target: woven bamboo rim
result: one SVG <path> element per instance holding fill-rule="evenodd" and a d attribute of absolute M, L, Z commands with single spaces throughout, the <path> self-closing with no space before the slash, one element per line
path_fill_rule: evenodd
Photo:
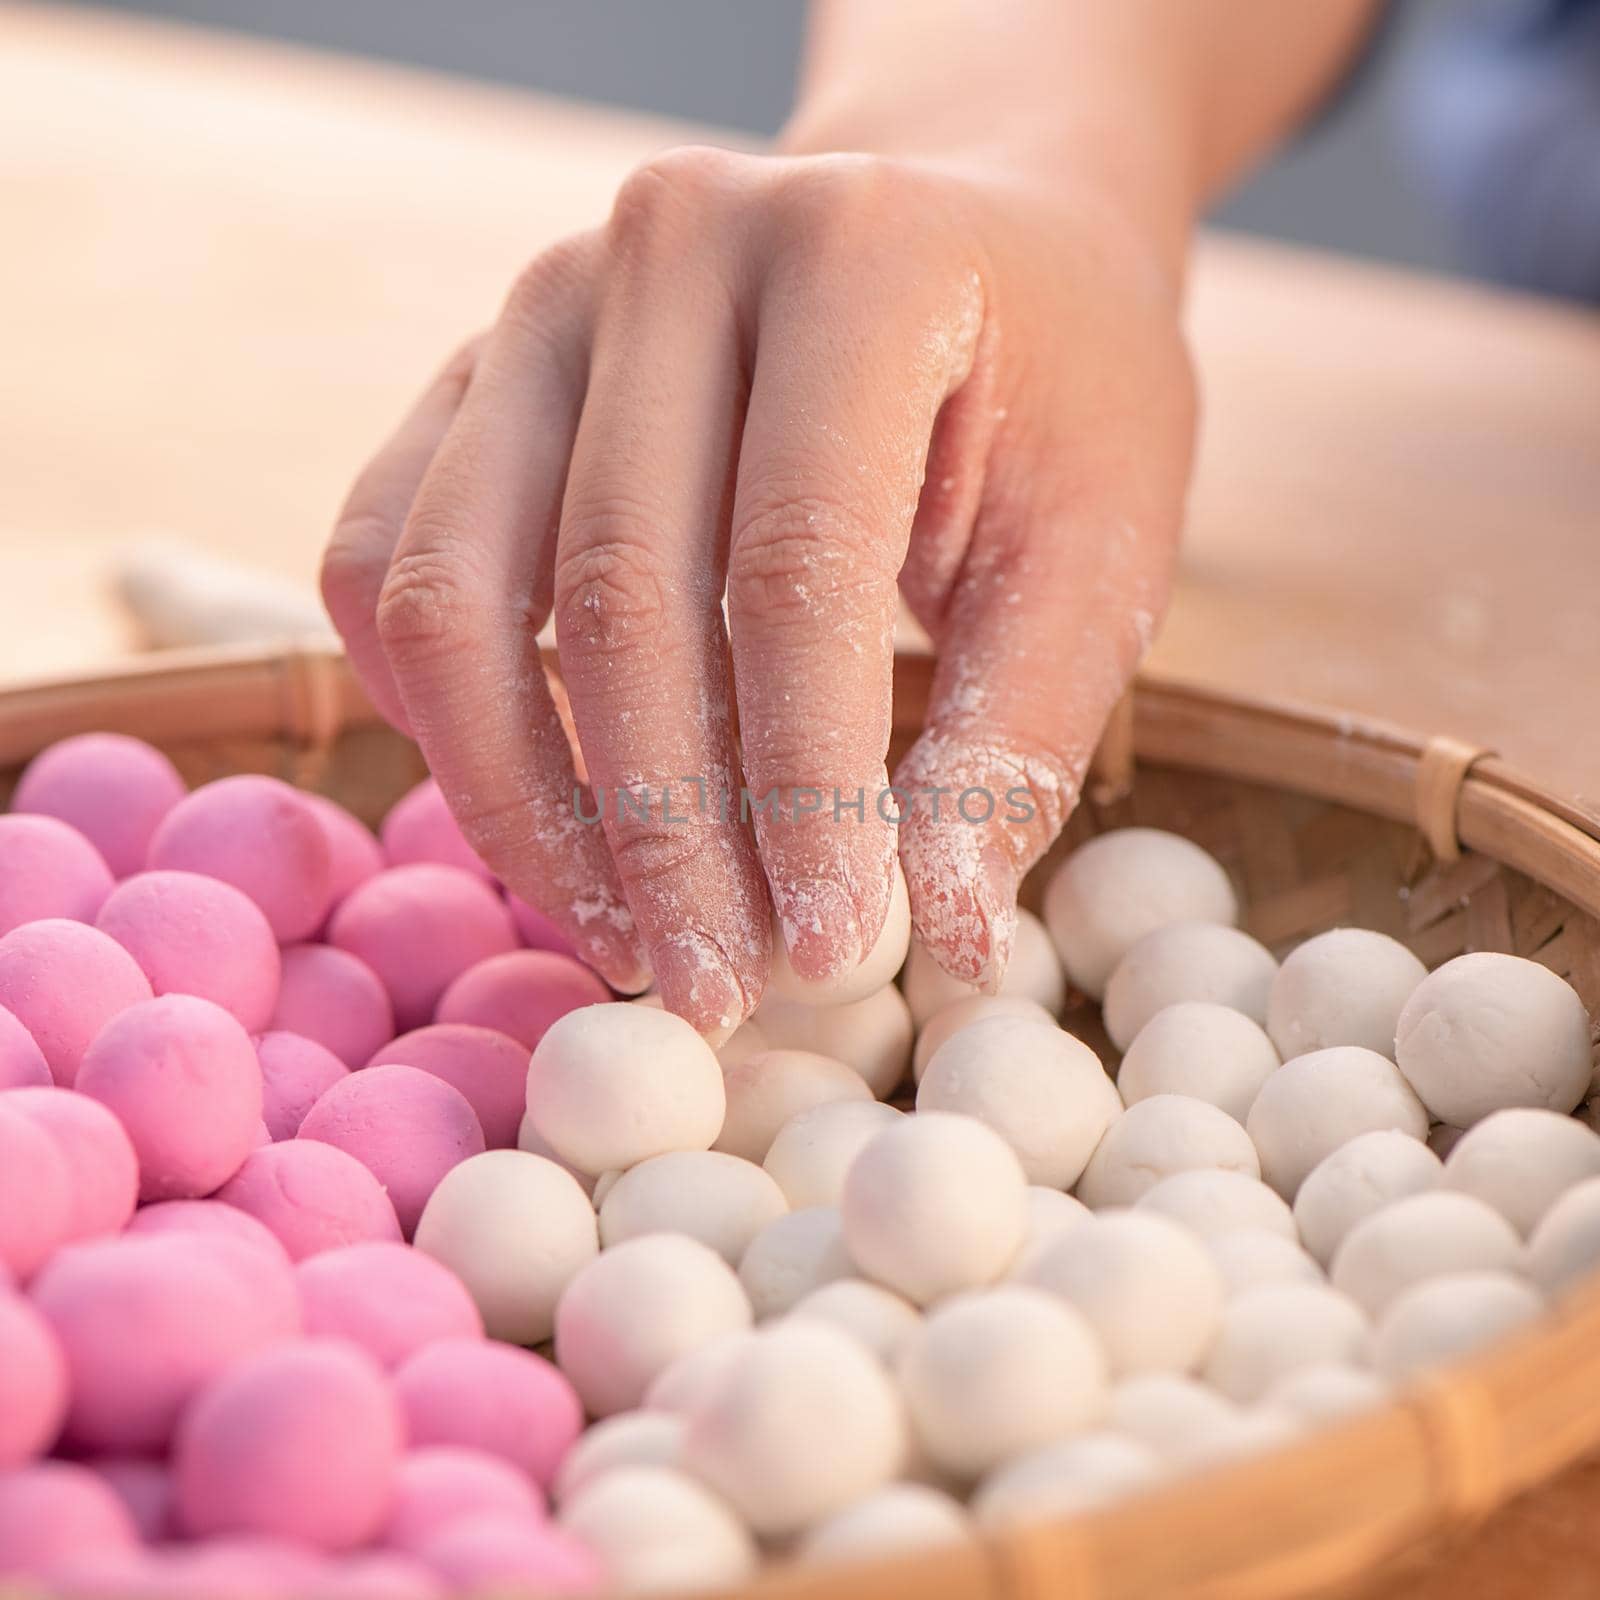
<path fill-rule="evenodd" d="M 845 1568 L 776 1568 L 746 1591 L 762 1600 L 1241 1600 L 1355 1593 L 1395 1563 L 1600 1450 L 1600 1282 L 1563 1301 L 1523 1335 L 1412 1390 L 1391 1406 L 1260 1459 L 1178 1482 L 1106 1511 L 993 1536 L 974 1545 Z M 1487 926 L 1528 946 L 1572 980 L 1596 1014 L 1600 997 L 1600 815 L 1532 783 L 1489 752 L 1376 724 L 1144 679 L 1113 721 L 1072 834 L 1129 818 L 1125 806 L 1162 785 L 1223 781 L 1296 795 L 1395 823 L 1429 867 L 1412 908 L 1414 925 L 1449 928 L 1436 960 Z M 96 677 L 27 685 L 0 692 L 0 791 L 25 761 L 55 739 L 102 728 L 133 734 L 168 748 L 193 779 L 239 768 L 273 771 L 336 795 L 372 819 L 420 771 L 415 749 L 381 726 L 340 655 L 323 645 L 293 649 L 175 652 Z M 1314 882 L 1275 899 L 1269 926 L 1251 925 L 1269 944 L 1289 942 L 1347 911 Z M 932 674 L 928 659 L 908 655 L 897 663 L 895 726 L 900 744 L 921 725 Z M 1502 869 L 1511 869 L 1520 901 L 1508 899 Z"/>

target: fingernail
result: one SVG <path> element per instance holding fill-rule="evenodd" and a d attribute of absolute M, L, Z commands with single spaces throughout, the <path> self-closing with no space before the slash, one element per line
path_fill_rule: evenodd
<path fill-rule="evenodd" d="M 862 935 L 854 898 L 842 881 L 825 877 L 812 877 L 791 881 L 775 894 L 779 924 L 791 965 L 802 978 L 821 983 L 840 980 L 854 970 L 864 958 Z"/>
<path fill-rule="evenodd" d="M 686 928 L 666 938 L 652 953 L 657 987 L 667 1008 L 685 1017 L 703 1035 L 725 1039 L 749 1012 L 744 992 L 724 951 L 715 940 L 696 930 Z"/>

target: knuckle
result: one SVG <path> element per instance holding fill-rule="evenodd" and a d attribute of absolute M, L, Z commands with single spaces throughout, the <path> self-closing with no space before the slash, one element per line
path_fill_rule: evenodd
<path fill-rule="evenodd" d="M 819 598 L 836 604 L 853 594 L 880 596 L 892 588 L 895 574 L 884 543 L 842 496 L 813 493 L 798 496 L 769 491 L 755 494 L 734 535 L 729 558 L 729 598 L 770 613 L 791 609 L 807 610 Z"/>
<path fill-rule="evenodd" d="M 563 648 L 601 654 L 628 647 L 643 637 L 658 635 L 666 607 L 667 578 L 652 550 L 652 533 L 646 517 L 636 508 L 610 507 L 588 513 L 565 527 L 554 576 L 557 631 Z"/>
<path fill-rule="evenodd" d="M 666 232 L 676 230 L 686 218 L 699 215 L 725 192 L 738 165 L 738 158 L 728 152 L 700 146 L 684 146 L 658 155 L 634 170 L 619 188 L 606 229 L 607 243 L 615 255 L 627 261 L 651 250 Z"/>
<path fill-rule="evenodd" d="M 828 260 L 844 253 L 859 260 L 864 237 L 881 238 L 887 224 L 899 229 L 914 221 L 922 213 L 920 180 L 901 163 L 879 156 L 848 154 L 825 157 L 805 164 L 789 181 L 786 198 L 791 240 L 804 244 L 808 251 Z"/>
<path fill-rule="evenodd" d="M 458 647 L 471 630 L 475 603 L 461 562 L 433 550 L 398 556 L 383 582 L 376 609 L 376 624 L 379 640 L 391 662 L 397 669 L 434 660 Z"/>
<path fill-rule="evenodd" d="M 680 879 L 691 873 L 707 849 L 703 831 L 691 825 L 669 825 L 653 816 L 643 820 L 619 815 L 608 819 L 608 839 L 613 859 L 624 882 L 637 886 L 647 886 Z"/>
<path fill-rule="evenodd" d="M 577 295 L 585 294 L 592 275 L 592 251 L 590 238 L 582 236 L 559 243 L 536 257 L 514 278 L 501 312 L 501 321 L 539 337 L 550 337 Z M 479 339 L 459 353 L 454 364 L 465 361 L 469 377 L 483 343 Z"/>

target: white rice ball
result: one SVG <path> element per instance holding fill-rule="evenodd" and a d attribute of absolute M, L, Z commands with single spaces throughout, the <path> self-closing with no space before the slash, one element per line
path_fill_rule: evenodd
<path fill-rule="evenodd" d="M 653 1157 L 619 1175 L 601 1201 L 599 1215 L 601 1242 L 607 1248 L 649 1233 L 683 1233 L 702 1242 L 736 1267 L 755 1234 L 790 1208 L 780 1187 L 760 1165 L 715 1151 L 681 1151 Z"/>
<path fill-rule="evenodd" d="M 1528 1248 L 1528 1272 L 1533 1280 L 1547 1294 L 1555 1295 L 1588 1278 L 1600 1265 L 1600 1179 L 1590 1179 L 1570 1189 L 1545 1213 L 1533 1231 Z"/>
<path fill-rule="evenodd" d="M 1512 1108 L 1494 1112 L 1470 1128 L 1452 1149 L 1444 1165 L 1443 1186 L 1476 1196 L 1496 1209 L 1521 1233 L 1528 1236 L 1551 1205 L 1572 1186 L 1600 1175 L 1600 1135 L 1575 1118 L 1539 1108 Z"/>
<path fill-rule="evenodd" d="M 724 1061 L 726 1111 L 722 1128 L 712 1148 L 757 1163 L 763 1162 L 778 1132 L 791 1117 L 822 1104 L 843 1101 L 871 1101 L 872 1094 L 859 1074 L 843 1062 L 810 1051 L 766 1048 L 730 1068 Z"/>
<path fill-rule="evenodd" d="M 724 1333 L 750 1327 L 752 1308 L 739 1279 L 724 1260 L 704 1244 L 681 1234 L 659 1233 L 636 1238 L 606 1250 L 580 1270 L 563 1292 L 555 1317 L 555 1357 L 593 1418 L 639 1408 L 653 1380 L 675 1359 Z"/>
<path fill-rule="evenodd" d="M 1285 1059 L 1336 1046 L 1360 1046 L 1392 1059 L 1398 1019 L 1407 1000 L 1426 975 L 1427 968 L 1403 943 L 1371 929 L 1337 928 L 1307 940 L 1285 958 L 1274 981 L 1268 1000 L 1267 1031 Z"/>
<path fill-rule="evenodd" d="M 990 1284 L 1004 1274 L 1022 1245 L 1027 1223 L 1026 1180 L 1014 1152 L 991 1128 L 972 1118 L 937 1111 L 904 1118 L 877 1134 L 858 1155 L 846 1178 L 840 1209 L 846 1247 L 862 1273 L 922 1306 L 957 1290 Z"/>
<path fill-rule="evenodd" d="M 1132 1105 L 1113 1122 L 1090 1159 L 1076 1188 L 1077 1196 L 1092 1208 L 1133 1205 L 1146 1191 L 1173 1174 L 1194 1169 L 1221 1168 L 1259 1179 L 1260 1171 L 1255 1147 L 1241 1125 L 1212 1104 L 1183 1095 L 1157 1095 Z"/>
<path fill-rule="evenodd" d="M 685 1474 L 664 1466 L 642 1465 L 619 1468 L 598 1477 L 571 1495 L 559 1510 L 559 1525 L 600 1557 L 610 1583 L 623 1592 L 648 1593 L 719 1589 L 739 1585 L 753 1577 L 760 1562 L 756 1546 L 745 1527 L 724 1502 Z"/>
<path fill-rule="evenodd" d="M 1308 1173 L 1336 1149 L 1367 1132 L 1392 1128 L 1422 1141 L 1429 1127 L 1426 1111 L 1391 1060 L 1357 1046 L 1335 1046 L 1288 1060 L 1268 1079 L 1251 1108 L 1245 1126 L 1259 1153 L 1263 1179 L 1291 1202 Z"/>
<path fill-rule="evenodd" d="M 763 1537 L 782 1537 L 799 1532 L 881 1488 L 897 1475 L 907 1458 L 908 1434 L 902 1400 L 881 1364 L 851 1336 L 813 1319 L 794 1319 L 760 1330 L 689 1415 L 684 1447 L 684 1464 L 731 1504 L 751 1528 Z"/>
<path fill-rule="evenodd" d="M 971 1540 L 972 1524 L 963 1506 L 943 1491 L 919 1483 L 894 1483 L 837 1512 L 810 1530 L 800 1541 L 795 1552 L 801 1561 L 815 1563 L 867 1560 L 907 1552 L 920 1552 Z"/>
<path fill-rule="evenodd" d="M 1191 1377 L 1173 1372 L 1145 1373 L 1113 1385 L 1102 1425 L 1147 1447 L 1163 1462 L 1180 1464 L 1203 1448 L 1205 1440 L 1238 1420 L 1239 1409 L 1217 1390 Z"/>
<path fill-rule="evenodd" d="M 1162 1007 L 1139 1031 L 1127 1049 L 1116 1082 L 1126 1104 L 1164 1093 L 1177 1093 L 1208 1101 L 1243 1124 L 1259 1090 L 1279 1065 L 1279 1054 L 1260 1025 L 1242 1012 L 1210 1001 L 1186 1001 Z"/>
<path fill-rule="evenodd" d="M 1389 1387 L 1385 1380 L 1374 1372 L 1352 1365 L 1337 1363 L 1323 1363 L 1294 1369 L 1268 1388 L 1263 1397 L 1264 1406 L 1288 1412 L 1308 1424 L 1333 1423 L 1378 1407 L 1389 1398 Z"/>
<path fill-rule="evenodd" d="M 1162 1214 L 1202 1237 L 1245 1229 L 1258 1229 L 1276 1233 L 1290 1240 L 1299 1240 L 1294 1218 L 1288 1205 L 1272 1188 L 1245 1173 L 1222 1169 L 1194 1169 L 1167 1176 L 1143 1194 L 1136 1203 L 1135 1210 Z"/>
<path fill-rule="evenodd" d="M 804 1050 L 842 1061 L 859 1075 L 876 1098 L 887 1098 L 904 1078 L 910 1065 L 914 1036 L 912 1014 L 900 990 L 890 983 L 859 1000 L 842 1005 L 822 1006 L 802 1005 L 775 997 L 762 1001 L 755 1019 L 773 1048 Z"/>
<path fill-rule="evenodd" d="M 1223 1281 L 1201 1239 L 1165 1216 L 1131 1211 L 1105 1211 L 1043 1247 L 1019 1279 L 1065 1300 L 1085 1318 L 1103 1345 L 1111 1372 L 1119 1377 L 1152 1370 L 1189 1370 L 1201 1364 L 1214 1338 L 1224 1299 Z"/>
<path fill-rule="evenodd" d="M 715 1052 L 726 1076 L 729 1071 L 746 1061 L 769 1050 L 771 1046 L 761 1029 L 751 1020 L 747 1019 L 737 1027 L 724 1043 L 717 1047 Z"/>
<path fill-rule="evenodd" d="M 1204 1373 L 1206 1380 L 1237 1403 L 1255 1402 L 1287 1373 L 1302 1367 L 1324 1363 L 1362 1364 L 1371 1329 L 1361 1306 L 1337 1289 L 1318 1284 L 1285 1283 L 1262 1286 L 1237 1295 L 1227 1302 Z"/>
<path fill-rule="evenodd" d="M 1430 1148 L 1409 1135 L 1395 1130 L 1380 1130 L 1361 1134 L 1324 1158 L 1303 1180 L 1294 1199 L 1294 1218 L 1306 1248 L 1326 1267 L 1351 1228 L 1395 1201 L 1439 1187 L 1444 1166 Z"/>
<path fill-rule="evenodd" d="M 781 1127 L 762 1164 L 784 1195 L 792 1209 L 838 1205 L 846 1176 L 859 1153 L 878 1132 L 902 1119 L 903 1113 L 885 1103 L 869 1100 L 836 1100 L 798 1113 Z"/>
<path fill-rule="evenodd" d="M 646 1391 L 641 1409 L 643 1413 L 666 1413 L 682 1417 L 705 1396 L 731 1365 L 741 1347 L 755 1336 L 753 1330 L 747 1327 L 723 1333 L 681 1354 L 660 1370 Z"/>
<path fill-rule="evenodd" d="M 921 1313 L 905 1299 L 880 1286 L 861 1279 L 845 1278 L 825 1284 L 803 1297 L 788 1314 L 794 1318 L 815 1318 L 829 1323 L 854 1337 L 889 1367 L 894 1367 L 908 1341 L 918 1332 L 922 1323 Z"/>
<path fill-rule="evenodd" d="M 603 1475 L 630 1466 L 676 1466 L 680 1458 L 685 1425 L 681 1417 L 670 1411 L 646 1409 L 615 1414 L 594 1424 L 581 1434 L 563 1459 L 552 1490 L 555 1503 L 562 1504 Z"/>
<path fill-rule="evenodd" d="M 1107 1128 L 1122 1111 L 1122 1101 L 1097 1056 L 1086 1044 L 1058 1027 L 1017 1018 L 997 1017 L 961 1029 L 933 1055 L 917 1092 L 916 1110 L 953 1112 L 977 1118 L 998 1132 L 1014 1150 L 1030 1183 L 1063 1190 L 1075 1184 Z"/>
<path fill-rule="evenodd" d="M 998 992 L 1002 996 L 1031 999 L 1054 1017 L 1059 1016 L 1065 999 L 1065 984 L 1059 960 L 1049 936 L 1038 917 L 1020 906 L 1011 953 Z M 913 944 L 902 977 L 905 995 L 917 1028 L 923 1028 L 940 1009 L 980 993 L 976 989 L 946 974 L 922 944 Z"/>
<path fill-rule="evenodd" d="M 1374 1365 L 1389 1379 L 1399 1381 L 1463 1358 L 1538 1318 L 1543 1309 L 1543 1299 L 1528 1282 L 1509 1273 L 1498 1271 L 1471 1271 L 1437 1276 L 1414 1285 L 1392 1300 L 1379 1322 L 1373 1344 Z"/>
<path fill-rule="evenodd" d="M 775 927 L 772 954 L 766 992 L 778 999 L 811 1006 L 824 1007 L 857 1002 L 892 982 L 905 960 L 911 941 L 911 916 L 906 882 L 899 863 L 895 860 L 887 918 L 870 951 L 855 968 L 827 982 L 802 978 L 790 963 L 784 929 Z"/>
<path fill-rule="evenodd" d="M 1292 1444 L 1303 1431 L 1302 1421 L 1291 1412 L 1257 1408 L 1239 1411 L 1213 1429 L 1196 1437 L 1174 1461 L 1173 1465 L 1188 1472 L 1199 1472 L 1257 1457 Z"/>
<path fill-rule="evenodd" d="M 1590 1021 L 1581 999 L 1564 980 L 1537 962 L 1505 954 L 1479 951 L 1452 959 L 1425 978 L 1403 1008 L 1397 1028 L 1398 1066 L 1431 1113 L 1441 1121 L 1465 1129 L 1498 1109 L 1531 1106 L 1570 1113 L 1586 1094 L 1593 1070 Z"/>
<path fill-rule="evenodd" d="M 664 1010 L 623 1002 L 582 1006 L 552 1022 L 533 1052 L 528 1069 L 527 1112 L 537 1134 L 565 1161 L 594 1177 L 672 1150 L 708 1150 L 721 1129 L 725 1108 L 722 1069 L 711 1046 L 682 1018 Z"/>
<path fill-rule="evenodd" d="M 1278 1233 L 1256 1228 L 1244 1228 L 1210 1235 L 1204 1241 L 1221 1277 L 1228 1298 L 1264 1284 L 1291 1282 L 1323 1282 L 1322 1270 L 1297 1242 Z"/>
<path fill-rule="evenodd" d="M 739 1277 L 758 1321 L 782 1315 L 815 1289 L 833 1281 L 858 1275 L 856 1266 L 845 1244 L 840 1212 L 834 1207 L 812 1207 L 793 1211 L 774 1220 L 753 1239 L 739 1265 Z"/>
<path fill-rule="evenodd" d="M 596 1176 L 583 1172 L 564 1161 L 539 1134 L 525 1110 L 519 1122 L 516 1148 L 524 1153 L 531 1154 L 552 1162 L 571 1175 L 587 1195 L 592 1196 L 598 1181 Z"/>
<path fill-rule="evenodd" d="M 1107 1030 L 1119 1050 L 1127 1051 L 1142 1028 L 1163 1008 L 1185 1001 L 1210 1001 L 1242 1012 L 1260 1025 L 1264 1023 L 1268 996 L 1278 963 L 1264 946 L 1237 928 L 1215 923 L 1181 922 L 1156 929 L 1135 942 L 1112 973 L 1104 991 L 1103 1016 Z"/>
<path fill-rule="evenodd" d="M 950 1297 L 931 1312 L 908 1343 L 897 1371 L 916 1437 L 931 1461 L 960 1480 L 973 1480 L 1013 1457 L 1085 1427 L 1104 1406 L 1107 1366 L 1095 1329 L 1074 1309 L 1039 1289 L 1012 1284 Z"/>
<path fill-rule="evenodd" d="M 1125 828 L 1103 833 L 1079 846 L 1058 867 L 1046 887 L 1043 903 L 1044 921 L 1073 985 L 1092 998 L 1101 998 L 1108 977 L 1135 942 L 1156 929 L 1178 922 L 1236 923 L 1239 905 L 1226 872 L 1204 849 L 1180 835 L 1149 828 Z"/>
<path fill-rule="evenodd" d="M 1056 1018 L 1035 1001 L 1020 996 L 974 994 L 939 1009 L 918 1032 L 913 1055 L 913 1080 L 919 1083 L 933 1054 L 955 1033 L 977 1022 L 1003 1016 L 1023 1018 L 1055 1026 Z"/>
<path fill-rule="evenodd" d="M 1349 1232 L 1332 1259 L 1329 1275 L 1334 1286 L 1361 1304 L 1373 1316 L 1379 1316 L 1399 1294 L 1414 1284 L 1441 1275 L 1483 1270 L 1521 1271 L 1524 1257 L 1522 1242 L 1512 1227 L 1498 1212 L 1471 1196 L 1442 1189 L 1403 1198 L 1366 1218 Z"/>
<path fill-rule="evenodd" d="M 1006 1275 L 1013 1279 L 1020 1276 L 1028 1264 L 1044 1245 L 1069 1229 L 1089 1219 L 1093 1214 L 1088 1207 L 1071 1195 L 1037 1185 L 1030 1185 L 1026 1193 L 1027 1223 L 1023 1242 Z"/>
<path fill-rule="evenodd" d="M 981 1528 L 992 1530 L 1071 1515 L 1132 1496 L 1164 1477 L 1163 1463 L 1153 1449 L 1135 1439 L 1106 1431 L 1089 1431 L 1046 1445 L 1002 1465 L 985 1478 L 972 1498 L 972 1513 Z"/>

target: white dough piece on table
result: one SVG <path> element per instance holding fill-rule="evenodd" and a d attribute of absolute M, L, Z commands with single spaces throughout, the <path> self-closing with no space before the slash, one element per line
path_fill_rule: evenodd
<path fill-rule="evenodd" d="M 897 859 L 893 864 L 893 882 L 886 921 L 870 951 L 856 967 L 827 984 L 801 978 L 790 963 L 782 926 L 774 926 L 772 957 L 766 992 L 779 1000 L 822 1007 L 858 1002 L 893 981 L 905 961 L 911 940 L 911 917 L 906 881 Z"/>
<path fill-rule="evenodd" d="M 817 1563 L 864 1560 L 965 1542 L 973 1538 L 972 1524 L 965 1509 L 949 1495 L 928 1485 L 902 1482 L 884 1487 L 827 1518 L 806 1533 L 795 1551 L 802 1562 Z"/>
<path fill-rule="evenodd" d="M 1407 1000 L 1428 973 L 1426 967 L 1404 944 L 1386 935 L 1363 927 L 1336 928 L 1305 941 L 1283 960 L 1268 999 L 1267 1031 L 1285 1059 L 1340 1045 L 1359 1046 L 1393 1059 L 1398 1018 Z"/>
<path fill-rule="evenodd" d="M 657 1374 L 646 1391 L 640 1410 L 653 1413 L 660 1412 L 682 1416 L 698 1403 L 728 1368 L 742 1345 L 755 1335 L 753 1329 L 744 1327 L 721 1334 L 675 1358 Z"/>
<path fill-rule="evenodd" d="M 1237 1421 L 1240 1414 L 1234 1403 L 1214 1388 L 1191 1377 L 1173 1372 L 1153 1372 L 1131 1377 L 1113 1385 L 1102 1426 L 1143 1444 L 1165 1463 L 1181 1464 L 1200 1448 L 1207 1437 Z"/>
<path fill-rule="evenodd" d="M 1264 1026 L 1268 997 L 1278 966 L 1268 949 L 1237 928 L 1217 923 L 1183 922 L 1161 927 L 1141 938 L 1129 949 L 1108 980 L 1103 1001 L 1103 1016 L 1107 1031 L 1119 1050 L 1127 1051 L 1140 1031 L 1159 1010 L 1184 1001 L 1206 1001 L 1232 1007 Z"/>
<path fill-rule="evenodd" d="M 1540 1219 L 1528 1244 L 1528 1268 L 1530 1277 L 1547 1295 L 1555 1295 L 1583 1282 L 1600 1267 L 1600 1179 L 1590 1179 L 1568 1190 Z"/>
<path fill-rule="evenodd" d="M 797 1113 L 782 1125 L 762 1164 L 786 1198 L 791 1209 L 839 1205 L 846 1176 L 857 1155 L 880 1131 L 902 1120 L 905 1114 L 890 1105 L 869 1099 L 834 1100 Z"/>
<path fill-rule="evenodd" d="M 1278 1052 L 1260 1024 L 1236 1009 L 1208 1001 L 1184 1001 L 1161 1008 L 1139 1031 L 1126 1051 L 1116 1081 L 1126 1104 L 1162 1093 L 1179 1093 L 1211 1102 L 1243 1124 L 1257 1093 L 1280 1063 Z"/>
<path fill-rule="evenodd" d="M 1232 1297 L 1264 1284 L 1292 1282 L 1319 1283 L 1324 1281 L 1323 1270 L 1298 1242 L 1279 1233 L 1256 1228 L 1243 1228 L 1209 1235 L 1204 1242 L 1223 1280 L 1227 1297 Z"/>
<path fill-rule="evenodd" d="M 1223 1168 L 1259 1178 L 1260 1170 L 1255 1148 L 1241 1124 L 1208 1102 L 1177 1095 L 1157 1095 L 1130 1106 L 1109 1128 L 1088 1163 L 1076 1189 L 1078 1197 L 1095 1210 L 1108 1206 L 1132 1206 L 1149 1189 L 1174 1173 L 1203 1168 Z"/>
<path fill-rule="evenodd" d="M 1544 1311 L 1543 1297 L 1524 1279 L 1502 1271 L 1473 1271 L 1438 1276 L 1412 1286 L 1393 1300 L 1379 1322 L 1373 1342 L 1373 1363 L 1383 1376 L 1398 1382 L 1461 1359 L 1535 1320 Z"/>
<path fill-rule="evenodd" d="M 1298 1243 L 1298 1233 L 1293 1214 L 1284 1199 L 1266 1184 L 1241 1172 L 1219 1169 L 1193 1169 L 1166 1177 L 1138 1198 L 1135 1210 L 1160 1213 L 1201 1237 L 1247 1229 L 1263 1229 Z"/>
<path fill-rule="evenodd" d="M 960 999 L 940 1008 L 918 1031 L 913 1057 L 913 1078 L 919 1084 L 933 1055 L 943 1043 L 957 1032 L 976 1022 L 999 1016 L 1022 1017 L 1054 1026 L 1056 1018 L 1037 1002 L 1022 996 L 976 994 Z"/>
<path fill-rule="evenodd" d="M 1068 1194 L 1038 1185 L 1030 1185 L 1026 1193 L 1027 1223 L 1023 1242 L 1007 1273 L 1008 1278 L 1015 1279 L 1021 1276 L 1037 1253 L 1047 1244 L 1064 1232 L 1090 1219 L 1094 1215 L 1083 1202 Z"/>
<path fill-rule="evenodd" d="M 1600 1175 L 1600 1135 L 1579 1119 L 1544 1109 L 1510 1108 L 1492 1113 L 1463 1134 L 1445 1161 L 1442 1186 L 1472 1195 L 1495 1208 L 1524 1236 L 1530 1235 L 1544 1214 L 1569 1188 Z"/>
<path fill-rule="evenodd" d="M 1369 1321 L 1361 1306 L 1348 1296 L 1327 1285 L 1290 1283 L 1265 1285 L 1230 1298 L 1224 1309 L 1218 1332 L 1204 1370 L 1205 1380 L 1240 1404 L 1254 1402 L 1289 1372 L 1318 1363 L 1362 1363 L 1370 1333 Z"/>
<path fill-rule="evenodd" d="M 972 1513 L 980 1526 L 990 1530 L 1071 1515 L 1124 1499 L 1158 1482 L 1167 1474 L 1160 1457 L 1149 1446 L 1132 1437 L 1101 1430 L 1091 1430 L 1045 1446 L 1002 1465 L 984 1479 L 972 1499 Z"/>
<path fill-rule="evenodd" d="M 553 1500 L 560 1505 L 603 1474 L 628 1466 L 676 1466 L 680 1458 L 685 1425 L 682 1417 L 667 1409 L 644 1409 L 615 1414 L 585 1429 L 563 1459 L 553 1487 Z"/>
<path fill-rule="evenodd" d="M 649 1233 L 682 1233 L 707 1245 L 735 1268 L 757 1232 L 791 1208 L 778 1185 L 760 1165 L 717 1151 L 678 1151 L 652 1157 L 620 1174 L 599 1203 L 600 1238 L 605 1249 Z"/>
<path fill-rule="evenodd" d="M 1398 1200 L 1438 1188 L 1444 1166 L 1429 1147 L 1407 1134 L 1390 1129 L 1360 1134 L 1323 1159 L 1304 1179 L 1294 1199 L 1294 1216 L 1304 1245 L 1326 1267 L 1351 1229 L 1371 1215 Z"/>
<path fill-rule="evenodd" d="M 758 1321 L 780 1316 L 817 1288 L 839 1279 L 860 1275 L 845 1242 L 840 1211 L 833 1207 L 811 1207 L 792 1211 L 769 1224 L 751 1243 L 739 1265 L 739 1275 Z"/>
<path fill-rule="evenodd" d="M 1012 950 L 998 993 L 1003 996 L 1028 998 L 1036 1002 L 1054 1018 L 1059 1016 L 1065 999 L 1065 984 L 1059 959 L 1040 918 L 1020 906 Z M 924 947 L 913 942 L 902 979 L 905 995 L 917 1028 L 924 1027 L 942 1008 L 981 992 L 946 974 Z"/>
<path fill-rule="evenodd" d="M 1352 1364 L 1323 1363 L 1294 1369 L 1270 1386 L 1261 1399 L 1265 1406 L 1289 1412 L 1310 1425 L 1339 1421 L 1378 1407 L 1389 1398 L 1390 1390 L 1385 1379 L 1373 1371 Z"/>
<path fill-rule="evenodd" d="M 859 1073 L 841 1061 L 809 1051 L 766 1047 L 731 1067 L 723 1056 L 726 1109 L 722 1129 L 712 1148 L 759 1163 L 764 1160 L 779 1130 L 793 1115 L 817 1105 L 839 1100 L 871 1100 L 872 1094 Z"/>
<path fill-rule="evenodd" d="M 824 1007 L 800 1005 L 777 998 L 762 1001 L 754 1018 L 772 1047 L 810 1051 L 842 1061 L 860 1075 L 874 1097 L 887 1098 L 904 1078 L 911 1062 L 914 1034 L 912 1014 L 900 989 L 890 984 L 854 1003 Z"/>
<path fill-rule="evenodd" d="M 857 1339 L 892 1370 L 907 1343 L 922 1325 L 922 1315 L 909 1301 L 887 1289 L 863 1279 L 844 1278 L 819 1286 L 797 1302 L 788 1314 L 793 1318 L 813 1318 L 826 1321 Z"/>

